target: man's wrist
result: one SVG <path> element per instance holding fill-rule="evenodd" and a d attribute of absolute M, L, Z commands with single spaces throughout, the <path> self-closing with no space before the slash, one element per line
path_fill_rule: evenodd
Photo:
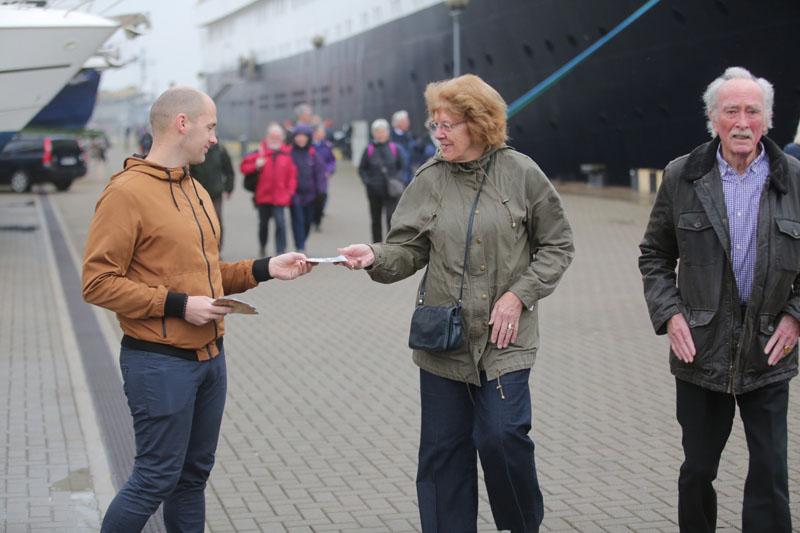
<path fill-rule="evenodd" d="M 164 308 L 164 316 L 184 318 L 188 299 L 188 293 L 168 292 Z"/>
<path fill-rule="evenodd" d="M 272 257 L 268 257 L 260 259 L 256 259 L 253 264 L 252 271 L 254 277 L 257 282 L 261 282 L 270 280 L 273 276 L 269 273 L 269 263 Z"/>

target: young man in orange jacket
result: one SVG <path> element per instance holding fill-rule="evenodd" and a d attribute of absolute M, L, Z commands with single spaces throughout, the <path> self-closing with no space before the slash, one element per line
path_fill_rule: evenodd
<path fill-rule="evenodd" d="M 214 461 L 227 387 L 223 340 L 224 317 L 232 308 L 213 304 L 217 297 L 242 292 L 272 278 L 289 280 L 310 272 L 312 266 L 303 254 L 291 253 L 269 258 L 228 263 L 219 261 L 220 225 L 209 195 L 188 173 L 188 165 L 202 163 L 210 146 L 215 143 L 216 109 L 212 99 L 199 90 L 175 86 L 161 95 L 152 106 L 150 117 L 154 138 L 152 148 L 145 158 L 128 157 L 123 171 L 113 176 L 99 199 L 88 236 L 82 274 L 84 300 L 116 312 L 123 334 L 120 364 L 136 437 L 136 457 L 132 474 L 111 503 L 103 521 L 102 532 L 139 532 L 163 501 L 167 531 L 203 532 L 205 519 L 204 489 Z"/>

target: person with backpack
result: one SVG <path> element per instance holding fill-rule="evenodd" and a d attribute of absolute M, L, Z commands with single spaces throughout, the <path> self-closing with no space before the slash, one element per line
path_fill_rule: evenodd
<path fill-rule="evenodd" d="M 358 171 L 360 177 L 365 186 L 368 198 L 373 242 L 381 242 L 383 238 L 382 222 L 381 217 L 385 215 L 387 234 L 390 228 L 390 221 L 402 192 L 403 159 L 396 144 L 389 140 L 390 130 L 388 121 L 382 118 L 374 121 L 371 125 L 371 132 L 374 139 L 366 148 L 361 158 Z"/>
<path fill-rule="evenodd" d="M 312 131 L 311 127 L 305 124 L 297 124 L 291 134 L 289 140 L 291 146 L 290 155 L 297 169 L 297 188 L 291 202 L 290 210 L 292 229 L 295 241 L 296 250 L 304 253 L 306 240 L 314 218 L 317 196 L 326 190 L 326 180 L 324 163 L 318 158 L 314 149 L 311 145 Z"/>
<path fill-rule="evenodd" d="M 261 143 L 258 150 L 244 157 L 240 165 L 240 170 L 245 176 L 257 172 L 258 176 L 254 190 L 254 200 L 259 216 L 259 257 L 265 257 L 268 237 L 269 221 L 272 217 L 275 222 L 275 244 L 277 256 L 286 251 L 286 226 L 284 208 L 290 206 L 297 187 L 297 170 L 290 154 L 290 148 L 283 144 L 283 127 L 277 123 L 271 123 L 268 127 L 266 137 Z"/>

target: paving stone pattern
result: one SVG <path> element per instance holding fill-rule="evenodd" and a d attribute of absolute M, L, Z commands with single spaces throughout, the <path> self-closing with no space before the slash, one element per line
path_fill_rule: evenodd
<path fill-rule="evenodd" d="M 55 531 L 88 532 L 99 530 L 99 512 L 92 485 L 84 441 L 73 396 L 71 379 L 67 365 L 59 311 L 53 295 L 61 288 L 54 285 L 51 273 L 53 266 L 48 256 L 44 219 L 34 196 L 2 193 L 0 197 L 0 291 L 4 299 L 0 310 L 0 337 L 3 347 L 0 351 L 0 473 L 0 531 L 17 532 L 46 532 Z"/>

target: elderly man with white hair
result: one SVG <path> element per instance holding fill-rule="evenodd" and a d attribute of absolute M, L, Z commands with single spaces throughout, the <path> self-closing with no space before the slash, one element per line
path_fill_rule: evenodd
<path fill-rule="evenodd" d="M 393 195 L 389 187 L 389 179 L 395 179 L 402 180 L 403 158 L 397 145 L 389 140 L 390 132 L 389 123 L 384 119 L 380 118 L 371 123 L 371 132 L 373 139 L 364 151 L 360 161 L 358 172 L 360 177 L 366 188 L 370 211 L 372 238 L 373 242 L 379 242 L 383 241 L 382 215 L 385 216 L 387 234 L 389 230 L 390 221 L 400 197 Z"/>
<path fill-rule="evenodd" d="M 772 124 L 773 85 L 740 67 L 731 67 L 709 85 L 703 98 L 712 140 L 668 164 L 640 249 L 639 265 L 651 320 L 657 334 L 667 334 L 670 342 L 670 367 L 676 381 L 676 409 L 685 457 L 679 476 L 678 518 L 681 532 L 710 532 L 716 529 L 717 502 L 713 485 L 722 452 L 730 434 L 737 403 L 742 419 L 750 457 L 743 502 L 742 532 L 788 532 L 792 531 L 788 492 L 787 425 L 789 382 L 798 372 L 798 337 L 800 330 L 800 161 L 788 156 L 766 134 Z"/>

